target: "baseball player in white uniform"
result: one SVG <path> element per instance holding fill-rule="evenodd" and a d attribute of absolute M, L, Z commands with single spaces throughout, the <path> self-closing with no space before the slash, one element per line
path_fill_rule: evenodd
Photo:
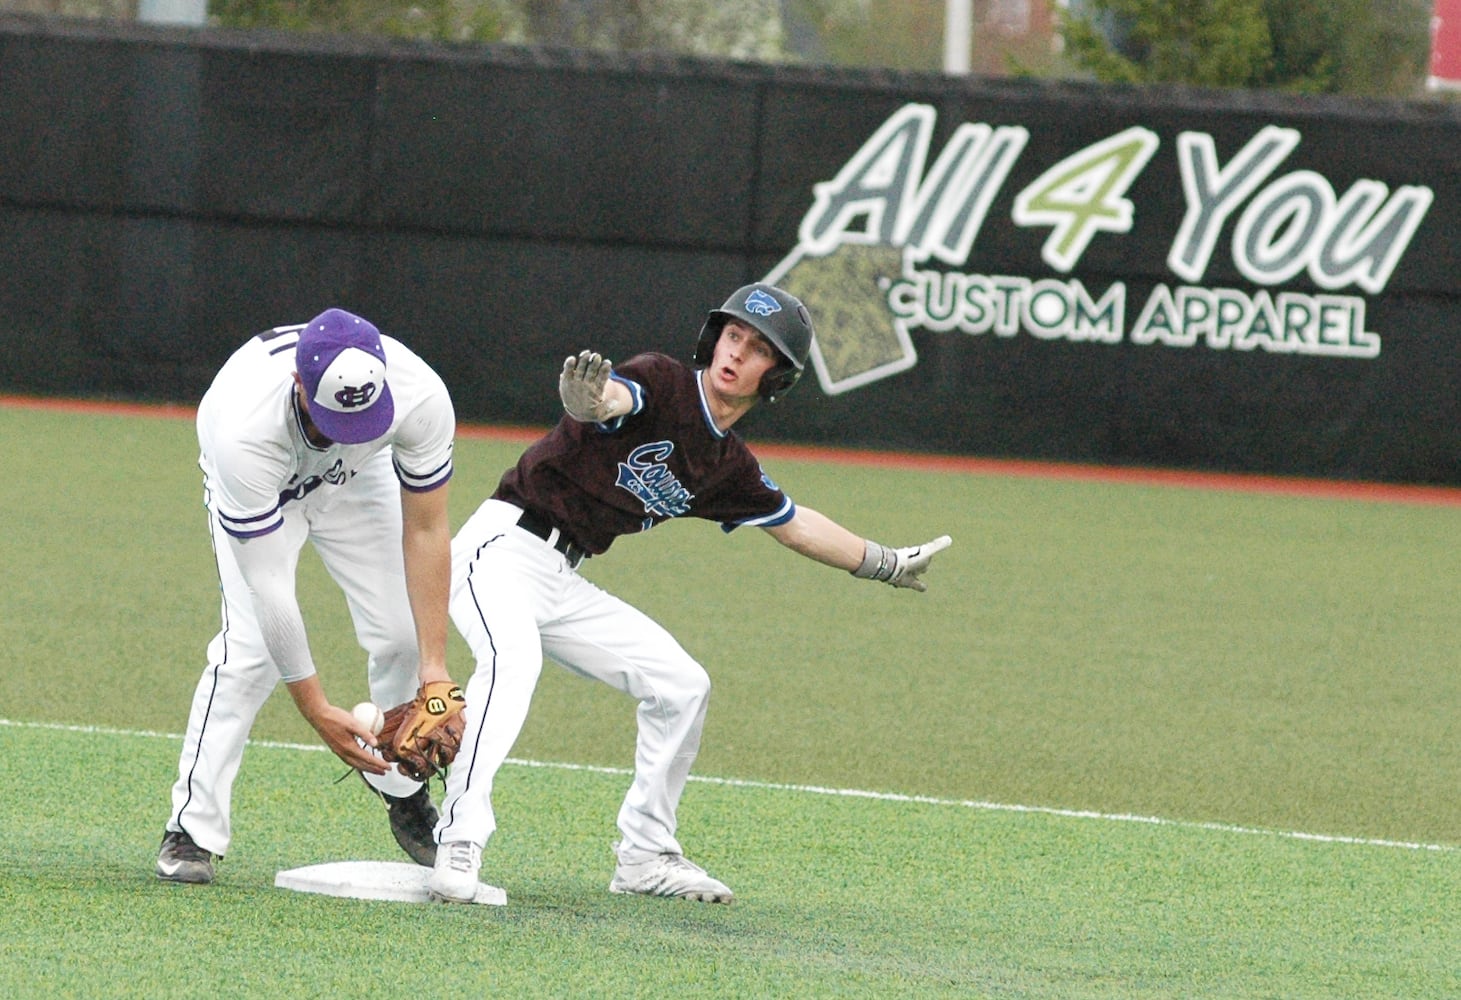
<path fill-rule="evenodd" d="M 384 797 L 395 838 L 419 864 L 430 865 L 436 852 L 431 832 L 437 817 L 426 790 L 370 751 L 376 740 L 349 710 L 330 703 L 318 678 L 294 588 L 301 547 L 309 540 L 346 596 L 359 644 L 366 650 L 370 700 L 385 707 L 409 701 L 422 682 L 449 679 L 446 662 L 450 552 L 447 500 L 455 431 L 454 409 L 444 383 L 419 356 L 357 315 L 332 307 L 303 325 L 277 327 L 252 338 L 228 359 L 201 400 L 196 418 L 206 507 L 222 593 L 222 627 L 207 648 L 208 662 L 194 695 L 156 871 L 165 880 L 205 884 L 230 843 L 230 795 L 252 723 L 269 694 L 283 679 L 297 707 L 329 747 Z"/>
<path fill-rule="evenodd" d="M 634 779 L 618 813 L 619 840 L 610 891 L 729 903 L 733 891 L 686 858 L 676 837 L 677 807 L 700 743 L 711 686 L 706 671 L 656 621 L 578 575 L 581 560 L 605 552 L 617 536 L 646 530 L 675 517 L 711 518 L 728 531 L 744 525 L 761 527 L 794 552 L 863 577 L 923 591 L 921 575 L 951 539 L 944 535 L 922 546 L 894 549 L 867 540 L 809 508 L 796 506 L 769 478 L 731 427 L 762 398 L 773 401 L 796 384 L 810 349 L 813 328 L 802 302 L 777 287 L 757 283 L 740 289 L 709 315 L 698 340 L 694 369 L 662 354 L 641 354 L 618 368 L 588 351 L 566 360 L 558 385 L 566 414 L 551 432 L 531 446 L 454 538 L 451 616 L 477 660 L 468 686 L 464 742 L 448 777 L 436 834 L 440 845 L 428 890 L 442 901 L 470 902 L 477 893 L 482 849 L 497 826 L 491 802 L 492 782 L 521 730 L 545 656 L 577 674 L 605 682 L 638 701 Z"/>

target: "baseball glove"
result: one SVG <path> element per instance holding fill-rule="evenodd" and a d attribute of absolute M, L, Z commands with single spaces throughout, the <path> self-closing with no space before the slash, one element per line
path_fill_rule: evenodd
<path fill-rule="evenodd" d="M 386 761 L 395 763 L 401 771 L 418 781 L 424 781 L 451 764 L 460 748 L 465 725 L 464 715 L 465 701 L 462 689 L 451 681 L 436 681 L 422 685 L 413 700 L 394 707 L 384 713 L 384 723 L 378 737 L 381 755 Z"/>

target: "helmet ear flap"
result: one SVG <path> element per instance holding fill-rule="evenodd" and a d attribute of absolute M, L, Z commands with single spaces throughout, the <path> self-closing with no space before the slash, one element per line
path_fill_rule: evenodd
<path fill-rule="evenodd" d="M 769 403 L 775 404 L 782 395 L 791 390 L 801 377 L 802 371 L 788 364 L 771 370 L 764 374 L 758 387 L 759 395 Z"/>
<path fill-rule="evenodd" d="M 696 367 L 707 367 L 711 364 L 714 354 L 714 349 L 725 323 L 725 318 L 712 314 L 703 325 L 697 341 L 693 362 Z"/>

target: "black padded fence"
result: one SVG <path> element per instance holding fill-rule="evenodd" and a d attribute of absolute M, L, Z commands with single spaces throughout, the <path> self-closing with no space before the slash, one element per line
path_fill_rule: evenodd
<path fill-rule="evenodd" d="M 252 333 L 338 305 L 366 315 L 425 354 L 446 377 L 462 420 L 542 425 L 558 416 L 553 374 L 562 355 L 589 346 L 618 358 L 647 348 L 689 357 L 704 313 L 747 280 L 774 279 L 806 299 L 818 328 L 817 348 L 797 391 L 746 421 L 754 438 L 1011 457 L 1440 483 L 1461 483 L 1456 454 L 1461 211 L 1461 111 L 1443 105 L 1012 81 L 183 28 L 0 16 L 0 391 L 195 402 L 226 355 Z"/>

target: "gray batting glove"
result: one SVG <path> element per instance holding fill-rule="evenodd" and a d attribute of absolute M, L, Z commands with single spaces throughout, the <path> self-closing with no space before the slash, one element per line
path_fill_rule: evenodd
<path fill-rule="evenodd" d="M 612 363 L 597 353 L 584 350 L 575 357 L 571 356 L 565 360 L 559 382 L 559 392 L 565 411 L 574 419 L 584 422 L 602 422 L 612 415 L 605 401 L 605 390 L 612 371 Z"/>
<path fill-rule="evenodd" d="M 851 573 L 856 577 L 886 582 L 894 586 L 912 589 L 923 593 L 928 587 L 920 577 L 928 568 L 934 555 L 952 545 L 951 536 L 943 535 L 920 546 L 901 548 L 889 548 L 870 540 L 865 541 L 865 554 L 861 565 Z"/>

